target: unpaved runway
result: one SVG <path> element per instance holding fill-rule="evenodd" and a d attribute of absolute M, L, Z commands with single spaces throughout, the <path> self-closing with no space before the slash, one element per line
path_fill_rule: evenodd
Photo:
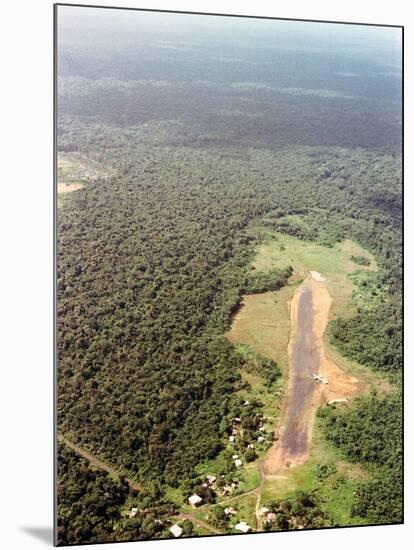
<path fill-rule="evenodd" d="M 264 463 L 264 474 L 276 474 L 284 467 L 303 463 L 307 458 L 309 454 L 313 426 L 316 412 L 321 400 L 322 384 L 313 379 L 313 374 L 320 373 L 324 355 L 322 338 L 325 330 L 332 300 L 329 293 L 324 284 L 309 276 L 296 291 L 291 304 L 291 333 L 289 346 L 290 366 L 290 373 L 287 393 L 282 413 L 278 440 L 270 451 Z"/>
<path fill-rule="evenodd" d="M 313 327 L 313 307 L 312 290 L 308 286 L 304 286 L 299 298 L 298 305 L 296 335 L 291 352 L 291 387 L 285 428 L 281 437 L 280 444 L 287 458 L 300 456 L 307 451 L 309 438 L 308 416 L 312 402 L 316 394 L 320 394 L 320 384 L 314 381 L 312 375 L 319 372 L 319 354 L 315 342 Z"/>

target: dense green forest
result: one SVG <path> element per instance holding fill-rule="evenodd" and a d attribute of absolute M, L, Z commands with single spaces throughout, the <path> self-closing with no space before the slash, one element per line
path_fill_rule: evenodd
<path fill-rule="evenodd" d="M 350 409 L 343 411 L 338 411 L 327 408 L 322 409 L 320 413 L 326 424 L 327 438 L 340 448 L 349 460 L 368 465 L 372 475 L 369 480 L 362 483 L 358 489 L 352 513 L 366 518 L 369 523 L 389 523 L 402 521 L 402 501 L 403 483 L 402 460 L 402 396 L 400 390 L 381 398 L 375 395 L 358 399 Z"/>
<path fill-rule="evenodd" d="M 252 366 L 224 337 L 244 294 L 278 290 L 288 283 L 292 268 L 257 274 L 250 267 L 262 233 L 251 228 L 270 229 L 328 246 L 351 238 L 375 255 L 379 267 L 374 298 L 368 309 L 358 306 L 355 316 L 334 320 L 329 328 L 332 343 L 346 356 L 376 371 L 393 385 L 390 395 L 362 397 L 345 410 L 325 408 L 320 411 L 326 437 L 351 462 L 362 464 L 370 474 L 356 492 L 352 512 L 370 523 L 401 522 L 402 454 L 401 450 L 402 290 L 401 122 L 398 99 L 389 83 L 383 92 L 393 97 L 354 98 L 363 91 L 363 83 L 346 83 L 346 92 L 319 89 L 256 83 L 201 81 L 193 68 L 188 79 L 153 80 L 150 67 L 143 64 L 141 79 L 132 62 L 115 75 L 115 57 L 107 67 L 103 58 L 96 65 L 86 54 L 62 52 L 57 123 L 59 154 L 70 155 L 74 165 L 90 161 L 102 168 L 102 177 L 72 174 L 72 179 L 83 181 L 83 188 L 71 193 L 58 213 L 57 272 L 58 428 L 61 433 L 146 488 L 142 493 L 134 492 L 123 478 L 115 481 L 66 449 L 59 449 L 58 480 L 59 544 L 171 537 L 166 528 L 177 507 L 167 499 L 164 489 L 204 490 L 196 467 L 222 452 L 232 430 L 232 418 L 240 416 L 250 443 L 260 423 L 260 401 L 243 408 L 238 395 L 244 383 L 239 372 Z M 331 526 L 331 518 L 321 508 L 319 495 L 315 492 L 271 504 L 278 521 L 268 529 Z M 261 357 L 261 370 L 269 388 L 281 374 L 274 362 Z M 140 516 L 129 522 L 120 511 L 136 505 Z M 357 265 L 367 265 L 366 257 L 353 257 Z M 255 460 L 253 450 L 242 459 Z M 192 527 L 186 524 L 184 534 L 190 534 Z"/>
<path fill-rule="evenodd" d="M 146 491 L 139 492 L 131 488 L 125 478 L 114 479 L 104 471 L 91 467 L 89 463 L 64 446 L 58 446 L 58 488 L 59 492 L 58 509 L 58 542 L 62 545 L 76 544 L 81 540 L 86 543 L 109 542 L 166 538 L 170 536 L 168 527 L 171 523 L 170 519 L 176 511 L 174 505 L 166 499 L 161 488 L 156 484 L 150 485 Z M 132 508 L 138 509 L 134 517 L 128 517 Z"/>

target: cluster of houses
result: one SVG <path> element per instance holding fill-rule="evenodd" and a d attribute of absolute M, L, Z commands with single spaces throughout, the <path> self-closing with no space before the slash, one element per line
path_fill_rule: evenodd
<path fill-rule="evenodd" d="M 231 433 L 229 436 L 229 443 L 235 444 L 238 437 L 242 432 L 242 428 L 240 427 L 241 419 L 240 417 L 233 417 L 231 424 Z M 262 435 L 257 436 L 257 443 L 263 443 L 267 439 Z M 261 421 L 258 430 L 263 433 L 265 429 Z M 247 444 L 247 448 L 254 449 L 255 447 L 254 443 Z M 244 403 L 246 406 L 249 405 L 249 401 L 245 401 Z M 236 467 L 240 467 L 237 464 Z"/>
<path fill-rule="evenodd" d="M 238 481 L 234 480 L 229 484 L 221 488 L 217 488 L 217 477 L 214 475 L 206 475 L 206 482 L 202 484 L 203 488 L 210 488 L 214 490 L 222 496 L 227 496 L 232 493 L 237 487 Z M 192 507 L 196 508 L 202 505 L 204 499 L 199 495 L 195 493 L 188 498 L 188 502 Z M 249 533 L 252 529 L 245 521 L 241 521 L 234 526 L 234 530 L 244 533 Z M 230 506 L 224 507 L 224 514 L 228 519 L 237 514 L 237 510 Z M 241 463 L 241 462 L 237 454 L 232 456 L 237 468 L 237 461 Z M 181 534 L 179 535 L 172 533 L 176 536 L 181 536 Z M 175 533 L 179 532 L 176 528 Z"/>
<path fill-rule="evenodd" d="M 216 475 L 211 474 L 206 476 L 204 481 L 201 486 L 205 489 L 209 489 L 213 491 L 217 494 L 224 497 L 231 495 L 237 488 L 239 481 L 235 479 L 223 486 L 223 482 L 217 479 Z M 240 417 L 234 417 L 231 421 L 231 432 L 229 436 L 229 442 L 235 444 L 239 438 L 243 435 L 243 430 Z M 187 501 L 194 509 L 204 504 L 203 492 L 200 490 L 201 495 L 195 492 L 188 497 Z M 243 519 L 234 526 L 234 530 L 242 533 L 247 533 L 253 530 Z M 266 522 L 273 523 L 276 519 L 276 514 L 264 507 L 262 513 Z M 176 539 L 182 536 L 183 530 L 177 523 L 168 528 Z M 262 433 L 256 439 L 258 444 L 266 442 L 265 429 L 261 421 L 257 429 Z M 232 460 L 236 468 L 241 468 L 243 465 L 241 458 L 238 454 L 232 454 Z M 237 514 L 237 510 L 229 506 L 223 509 L 225 516 L 229 518 Z M 255 449 L 255 444 L 250 442 L 247 446 L 248 449 Z M 246 399 L 244 406 L 251 404 Z M 226 476 L 222 475 L 223 479 Z"/>
<path fill-rule="evenodd" d="M 232 419 L 231 434 L 229 437 L 229 441 L 232 443 L 234 443 L 236 441 L 236 437 L 239 433 L 240 428 L 239 427 L 240 421 L 241 423 L 241 418 L 239 417 L 235 417 Z"/>
<path fill-rule="evenodd" d="M 234 527 L 235 530 L 242 533 L 247 533 L 253 530 L 252 527 L 242 520 L 243 521 L 238 522 Z M 168 528 L 171 533 L 172 533 L 175 538 L 181 537 L 183 533 L 183 529 L 177 524 L 175 524 Z M 234 508 L 229 507 L 224 509 L 224 514 L 228 517 L 237 513 Z"/>
<path fill-rule="evenodd" d="M 223 486 L 222 485 L 218 486 L 217 481 L 217 477 L 214 475 L 206 475 L 206 481 L 202 485 L 203 489 L 210 489 L 220 496 L 224 497 L 230 495 L 236 490 L 238 486 L 239 480 L 235 479 Z M 191 506 L 195 508 L 203 504 L 203 497 L 195 493 L 189 497 L 187 501 Z M 238 456 L 239 455 L 233 455 L 233 457 L 236 467 L 242 464 Z"/>

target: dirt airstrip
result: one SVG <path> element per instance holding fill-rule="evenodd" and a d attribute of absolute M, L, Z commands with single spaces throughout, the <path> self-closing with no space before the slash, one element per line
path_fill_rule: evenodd
<path fill-rule="evenodd" d="M 337 399 L 350 399 L 362 390 L 357 379 L 348 375 L 334 363 L 325 356 L 323 337 L 328 321 L 332 300 L 331 296 L 325 285 L 325 279 L 318 272 L 310 272 L 302 284 L 296 289 L 290 306 L 291 328 L 288 350 L 290 367 L 289 381 L 281 418 L 277 440 L 265 459 L 263 465 L 264 476 L 278 475 L 285 467 L 303 464 L 309 457 L 313 426 L 317 409 L 322 402 Z M 321 375 L 321 380 L 315 379 L 314 375 Z"/>

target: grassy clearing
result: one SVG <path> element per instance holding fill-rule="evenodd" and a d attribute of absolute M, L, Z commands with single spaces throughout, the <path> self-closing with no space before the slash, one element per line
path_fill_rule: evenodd
<path fill-rule="evenodd" d="M 259 230 L 262 240 L 251 267 L 258 271 L 268 271 L 275 268 L 283 269 L 291 265 L 294 271 L 288 285 L 279 291 L 245 296 L 240 310 L 235 317 L 227 337 L 237 348 L 240 353 L 248 354 L 252 351 L 276 361 L 280 365 L 284 373 L 276 387 L 267 388 L 261 376 L 255 373 L 241 372 L 242 378 L 250 384 L 249 394 L 264 403 L 264 413 L 272 421 L 266 428 L 270 431 L 276 428 L 281 406 L 281 398 L 288 374 L 288 355 L 287 351 L 290 333 L 290 312 L 289 303 L 295 290 L 310 270 L 318 271 L 327 279 L 326 284 L 333 299 L 330 317 L 353 315 L 361 300 L 370 301 L 376 298 L 376 276 L 377 266 L 374 256 L 355 243 L 347 240 L 330 247 L 278 233 Z M 364 475 L 356 466 L 342 460 L 335 448 L 326 442 L 316 422 L 310 458 L 305 464 L 288 470 L 276 478 L 265 479 L 261 502 L 294 496 L 298 491 L 308 491 L 317 488 L 321 491 L 326 507 L 335 522 L 343 524 L 359 524 L 358 519 L 350 518 L 351 504 L 358 478 Z M 369 387 L 375 386 L 380 390 L 386 383 L 368 369 L 344 358 L 329 343 L 329 330 L 325 335 L 325 349 L 330 359 Z M 320 464 L 341 464 L 341 471 L 322 483 L 315 478 Z M 369 266 L 362 266 L 352 261 L 351 256 L 357 257 L 362 256 L 369 260 Z M 254 468 L 258 474 L 257 466 L 255 462 L 248 468 Z M 360 287 L 361 281 L 367 281 L 362 291 Z"/>
<path fill-rule="evenodd" d="M 279 476 L 265 480 L 263 487 L 261 499 L 261 504 L 263 505 L 274 500 L 281 499 L 290 498 L 300 491 L 306 492 L 312 490 L 316 467 L 316 462 L 310 458 L 304 465 L 295 467 L 288 471 L 284 472 Z"/>
<path fill-rule="evenodd" d="M 81 184 L 86 178 L 86 170 L 84 162 L 81 161 L 79 156 L 69 153 L 59 153 L 58 158 L 58 184 L 63 190 L 65 186 L 69 186 L 75 184 Z"/>
<path fill-rule="evenodd" d="M 58 182 L 58 208 L 62 208 L 69 203 L 70 199 L 69 195 L 73 192 L 84 188 L 88 181 L 93 181 L 99 178 L 108 178 L 113 172 L 112 170 L 104 167 L 95 160 L 82 156 L 78 153 L 66 153 L 60 152 L 58 155 L 58 172 L 57 176 Z"/>
<path fill-rule="evenodd" d="M 296 288 L 312 269 L 327 279 L 326 285 L 333 299 L 330 318 L 352 316 L 358 306 L 382 299 L 382 294 L 378 292 L 376 273 L 378 269 L 374 256 L 352 241 L 347 240 L 330 247 L 279 233 L 254 229 L 263 238 L 251 268 L 263 272 L 276 268 L 283 269 L 291 265 L 293 269 L 293 274 L 288 285 L 278 291 L 254 295 L 244 296 L 242 306 L 233 321 L 231 329 L 226 335 L 240 353 L 249 355 L 253 352 L 276 361 L 283 371 L 283 376 L 271 388 L 267 387 L 259 373 L 241 372 L 242 378 L 251 386 L 243 397 L 259 399 L 264 405 L 263 413 L 268 419 L 267 430 L 272 431 L 277 427 L 282 401 L 283 389 L 286 385 L 288 374 L 288 345 L 290 334 L 290 302 Z M 325 440 L 321 429 L 316 420 L 310 457 L 305 464 L 285 471 L 280 476 L 265 479 L 261 496 L 261 506 L 273 500 L 291 498 L 300 491 L 308 492 L 317 489 L 322 498 L 324 508 L 335 525 L 356 525 L 364 523 L 361 518 L 351 518 L 350 514 L 356 488 L 359 481 L 367 475 L 363 469 L 344 460 L 336 449 Z M 324 336 L 325 350 L 329 358 L 340 367 L 360 380 L 365 387 L 376 387 L 380 390 L 386 390 L 387 383 L 368 369 L 342 357 L 329 342 L 329 329 Z M 239 510 L 237 519 L 243 519 L 255 527 L 255 495 L 241 496 L 231 502 Z M 259 474 L 257 462 L 248 465 L 245 474 L 251 472 L 252 488 L 255 482 L 259 483 Z M 321 465 L 329 465 L 335 472 L 324 479 L 318 478 Z M 361 257 L 369 259 L 369 266 L 362 266 L 351 259 Z M 250 484 L 247 480 L 245 490 L 249 490 Z"/>
<path fill-rule="evenodd" d="M 259 246 L 257 255 L 253 262 L 253 267 L 258 271 L 267 271 L 274 268 L 285 268 L 291 265 L 294 271 L 292 279 L 303 279 L 309 270 L 319 271 L 327 280 L 326 285 L 332 296 L 333 302 L 331 314 L 335 316 L 351 316 L 355 310 L 355 305 L 352 301 L 353 293 L 357 287 L 349 276 L 356 271 L 377 271 L 378 267 L 373 255 L 354 242 L 349 240 L 341 242 L 330 248 L 313 242 L 303 241 L 295 237 L 278 233 L 267 232 L 263 243 Z M 351 260 L 351 256 L 364 256 L 370 260 L 370 266 L 360 266 Z"/>
<path fill-rule="evenodd" d="M 230 521 L 229 528 L 231 532 L 235 532 L 234 527 L 239 521 L 244 521 L 250 525 L 253 529 L 257 528 L 255 511 L 256 507 L 257 497 L 255 494 L 251 494 L 241 498 L 231 504 L 236 510 L 237 514 L 233 516 Z"/>
<path fill-rule="evenodd" d="M 164 487 L 167 499 L 181 507 L 183 504 L 184 500 L 184 496 L 180 488 L 166 487 Z"/>
<path fill-rule="evenodd" d="M 241 308 L 235 317 L 231 328 L 226 335 L 230 342 L 237 344 L 247 344 L 260 355 L 273 359 L 283 370 L 287 370 L 288 362 L 287 349 L 290 331 L 290 320 L 289 303 L 297 286 L 298 282 L 293 282 L 278 291 L 252 295 L 244 296 Z"/>
<path fill-rule="evenodd" d="M 83 188 L 86 180 L 83 176 L 84 167 L 76 157 L 70 154 L 64 153 L 59 153 L 58 158 L 58 181 L 57 190 L 58 194 L 57 203 L 58 208 L 62 208 L 68 205 L 70 201 L 70 194 L 75 191 L 79 190 Z"/>
<path fill-rule="evenodd" d="M 198 526 L 194 526 L 193 533 L 193 535 L 202 536 L 212 536 L 214 535 L 211 531 Z"/>
<path fill-rule="evenodd" d="M 246 465 L 243 472 L 243 482 L 239 485 L 240 490 L 244 493 L 248 492 L 254 489 L 259 486 L 260 480 L 260 475 L 256 463 L 251 463 Z"/>

